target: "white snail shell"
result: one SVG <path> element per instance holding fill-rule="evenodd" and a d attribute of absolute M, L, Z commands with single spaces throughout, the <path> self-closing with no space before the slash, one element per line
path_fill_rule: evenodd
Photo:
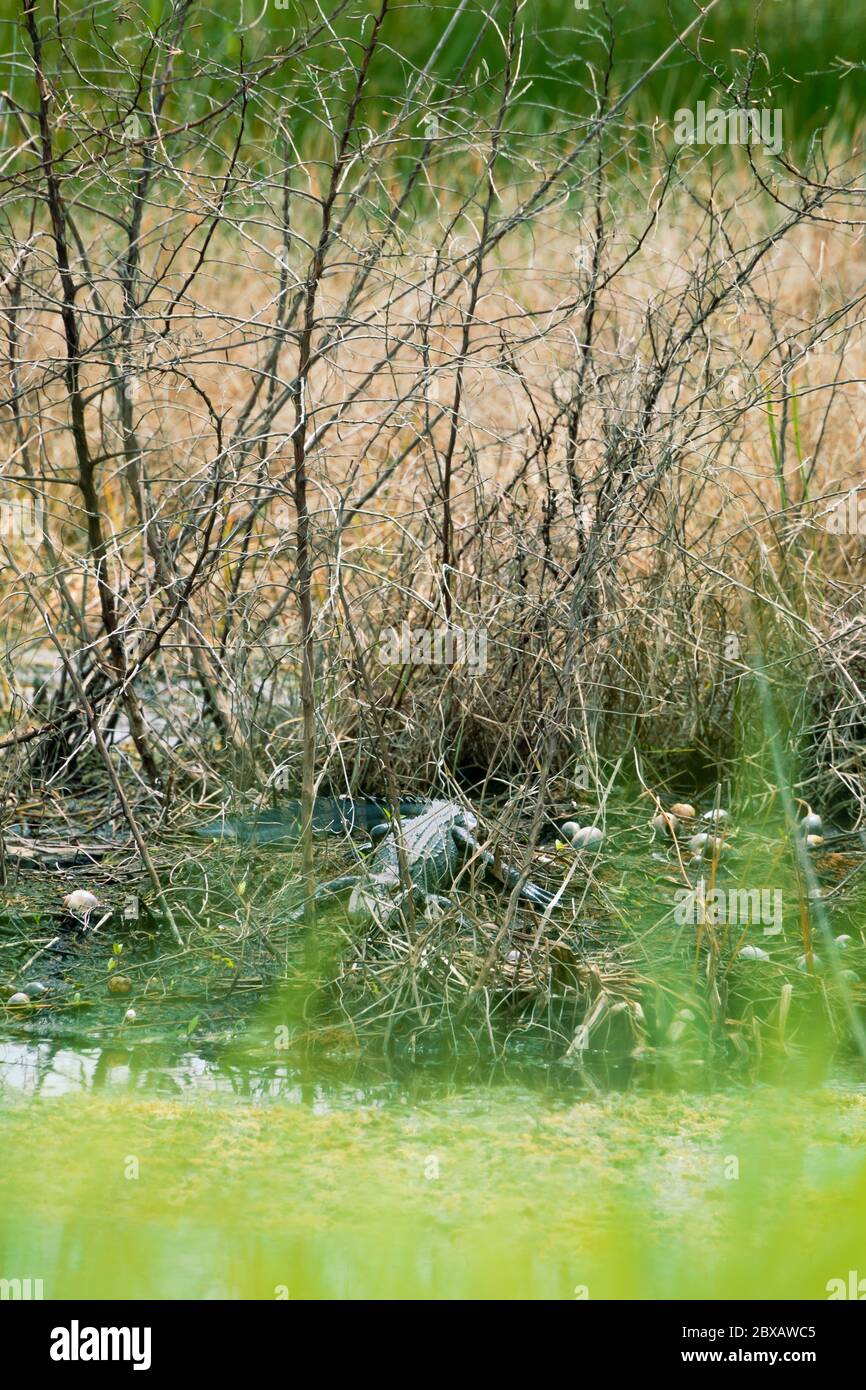
<path fill-rule="evenodd" d="M 83 916 L 87 915 L 99 906 L 98 900 L 94 894 L 86 890 L 75 890 L 64 896 L 63 905 L 66 910 L 72 913 Z"/>

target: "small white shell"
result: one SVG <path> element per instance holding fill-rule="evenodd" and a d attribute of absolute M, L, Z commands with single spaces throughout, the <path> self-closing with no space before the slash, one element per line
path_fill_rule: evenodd
<path fill-rule="evenodd" d="M 575 835 L 579 832 L 580 828 L 579 823 L 572 821 L 568 821 L 561 826 L 561 833 L 567 841 L 572 841 Z"/>
<path fill-rule="evenodd" d="M 800 821 L 800 829 L 805 834 L 820 834 L 823 829 L 823 822 L 820 816 L 810 811 Z"/>
<path fill-rule="evenodd" d="M 86 890 L 75 890 L 64 896 L 63 905 L 66 910 L 76 915 L 85 916 L 99 906 L 98 900 L 94 894 Z"/>
<path fill-rule="evenodd" d="M 836 946 L 841 950 L 847 950 L 853 943 L 851 936 L 846 934 L 841 934 L 835 938 Z"/>
<path fill-rule="evenodd" d="M 690 803 L 676 803 L 670 807 L 670 814 L 680 819 L 686 820 L 695 818 L 696 814 L 695 808 Z"/>
<path fill-rule="evenodd" d="M 808 971 L 810 968 L 809 958 L 804 954 L 797 958 L 797 968 L 804 972 Z M 821 958 L 813 952 L 811 958 L 811 969 L 817 972 L 823 969 Z"/>
<path fill-rule="evenodd" d="M 30 998 L 26 993 L 18 991 L 7 999 L 7 1005 L 10 1007 L 24 1006 L 30 1004 Z"/>
<path fill-rule="evenodd" d="M 719 824 L 726 822 L 729 818 L 729 812 L 722 808 L 714 808 L 703 815 L 702 820 Z"/>
<path fill-rule="evenodd" d="M 571 842 L 574 847 L 580 849 L 595 849 L 600 845 L 604 838 L 602 830 L 597 827 L 584 827 L 577 829 L 576 833 L 571 837 Z"/>
<path fill-rule="evenodd" d="M 824 844 L 824 837 L 819 834 L 807 834 L 805 838 L 805 845 L 809 848 L 816 848 Z"/>
<path fill-rule="evenodd" d="M 746 945 L 737 952 L 738 959 L 754 961 L 762 961 L 767 962 L 771 959 L 768 953 L 759 947 L 752 945 Z"/>
<path fill-rule="evenodd" d="M 124 1017 L 124 1022 L 131 1022 L 135 1020 L 137 1016 L 135 1009 L 130 1008 L 126 1010 Z"/>
<path fill-rule="evenodd" d="M 694 853 L 699 854 L 703 852 L 712 853 L 720 851 L 723 847 L 722 840 L 704 832 L 700 832 L 692 836 L 689 842 L 689 847 Z"/>
<path fill-rule="evenodd" d="M 672 812 L 663 812 L 657 814 L 652 818 L 651 823 L 653 830 L 660 834 L 665 834 L 674 838 L 679 825 L 678 819 Z"/>

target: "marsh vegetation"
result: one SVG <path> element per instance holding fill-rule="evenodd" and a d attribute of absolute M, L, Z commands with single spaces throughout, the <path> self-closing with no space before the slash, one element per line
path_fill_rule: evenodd
<path fill-rule="evenodd" d="M 615 7 L 460 3 L 418 9 L 384 0 L 212 12 L 195 3 L 57 7 L 0 8 L 7 38 L 0 177 L 0 438 L 0 672 L 1 1086 L 12 1092 L 101 1091 L 35 1110 L 50 1146 L 79 1123 L 111 1167 L 110 1116 L 132 1137 L 154 1091 L 218 1076 L 244 1093 L 336 1104 L 337 1118 L 279 1116 L 302 1150 L 339 1145 L 355 1077 L 358 1124 L 382 1101 L 381 1144 L 392 1155 L 416 1083 L 443 1119 L 460 1109 L 452 1155 L 471 1189 L 474 1108 L 501 1116 L 551 1102 L 532 1124 L 588 1138 L 589 1102 L 611 1149 L 657 1104 L 658 1132 L 722 1116 L 758 1083 L 818 1090 L 813 1103 L 860 1143 L 866 971 L 863 892 L 866 717 L 861 505 L 865 362 L 861 60 L 852 42 L 854 6 L 815 17 L 809 72 L 790 48 L 790 5 L 659 6 L 641 21 Z M 403 835 L 413 804 L 433 795 L 475 812 L 477 840 L 443 895 L 413 897 Z M 370 867 L 377 821 L 393 836 L 404 910 L 358 923 L 341 899 L 317 900 L 322 882 Z M 254 1193 L 269 1161 L 250 1113 L 236 1102 L 210 1120 L 177 1110 L 177 1171 L 234 1129 L 251 1138 Z M 717 1289 L 744 1277 L 734 1235 L 765 1198 L 756 1187 L 736 1211 Z M 511 1291 L 546 1294 L 571 1277 L 557 1261 Z M 598 1254 L 597 1277 L 619 1296 L 634 1296 L 633 1279 Z M 682 1290 L 693 1251 L 687 1241 L 656 1278 Z M 10 1131 L 25 1172 L 30 1109 L 14 1103 Z M 791 1275 L 805 1297 L 832 1253 L 824 1248 Z M 308 1292 L 347 1293 L 349 1247 L 343 1275 L 311 1274 Z M 556 897 L 547 908 L 520 898 L 528 879 Z M 565 1185 L 568 1144 L 542 1159 Z M 696 112 L 702 135 L 683 143 L 681 111 Z M 326 824 L 335 804 L 355 807 L 353 825 Z M 631 1201 L 650 1201 L 637 1164 Z"/>

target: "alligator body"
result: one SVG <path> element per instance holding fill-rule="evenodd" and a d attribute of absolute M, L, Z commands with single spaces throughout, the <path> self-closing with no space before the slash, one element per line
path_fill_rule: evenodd
<path fill-rule="evenodd" d="M 296 842 L 300 836 L 301 802 L 293 799 L 278 808 L 264 810 L 251 820 L 234 817 L 227 817 L 196 828 L 196 834 L 209 839 L 230 839 L 256 843 Z M 313 809 L 313 834 L 352 834 L 365 831 L 382 823 L 389 814 L 387 801 L 377 798 L 359 798 L 322 796 L 315 799 Z M 411 818 L 423 812 L 430 803 L 422 800 L 408 798 L 399 800 L 400 818 Z"/>
<path fill-rule="evenodd" d="M 512 889 L 521 877 L 513 867 L 497 865 L 492 854 L 480 847 L 475 837 L 478 821 L 472 812 L 453 802 L 401 799 L 398 806 L 406 868 L 415 905 L 423 909 L 448 907 L 448 899 L 439 895 L 452 884 L 469 854 L 477 857 L 490 877 Z M 347 874 L 318 886 L 317 901 L 351 890 L 349 914 L 356 922 L 382 922 L 398 912 L 406 897 L 401 877 L 400 849 L 387 802 L 373 798 L 323 797 L 315 800 L 313 812 L 313 833 L 341 833 L 367 832 L 378 844 L 359 872 Z M 199 828 L 198 833 L 211 838 L 233 838 L 256 842 L 297 841 L 300 825 L 300 803 L 294 800 L 280 809 L 264 812 L 251 822 L 230 818 Z M 520 887 L 521 898 L 539 908 L 546 908 L 553 896 L 538 886 L 527 882 Z M 294 915 L 296 920 L 305 914 L 302 905 Z"/>
<path fill-rule="evenodd" d="M 421 813 L 401 820 L 402 845 L 408 877 L 416 904 L 424 908 L 442 909 L 450 905 L 449 900 L 440 896 L 440 890 L 450 887 L 469 853 L 477 856 L 487 872 L 510 888 L 518 884 L 521 876 L 515 868 L 497 866 L 493 856 L 479 845 L 475 837 L 477 819 L 471 812 L 450 801 L 434 801 L 426 804 Z M 400 848 L 394 826 L 382 825 L 371 832 L 381 840 L 362 873 L 343 876 L 319 887 L 317 899 L 352 888 L 348 914 L 356 922 L 382 922 L 398 911 L 404 896 L 404 887 L 401 881 Z M 526 883 L 520 886 L 520 897 L 537 907 L 544 908 L 552 901 L 552 895 L 537 885 Z"/>

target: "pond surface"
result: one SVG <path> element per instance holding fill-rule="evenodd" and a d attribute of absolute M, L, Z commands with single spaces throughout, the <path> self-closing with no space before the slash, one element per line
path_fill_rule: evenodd
<path fill-rule="evenodd" d="M 857 1061 L 812 1078 L 800 1067 L 779 1085 L 704 1076 L 701 1067 L 605 1070 L 602 1058 L 570 1069 L 535 1062 L 497 1067 L 397 1066 L 343 1058 L 262 1060 L 263 1039 L 218 1049 L 145 1042 L 123 1048 L 6 1039 L 0 1046 L 0 1115 L 4 1159 L 0 1176 L 0 1278 L 41 1280 L 45 1298 L 675 1298 L 679 1297 L 824 1298 L 828 1281 L 866 1267 L 866 1071 Z"/>
<path fill-rule="evenodd" d="M 866 1266 L 866 1088 L 861 1080 L 795 1092 L 753 1087 L 701 1095 L 630 1092 L 568 1094 L 517 1084 L 343 1087 L 311 1079 L 275 1088 L 251 1081 L 246 1096 L 195 1090 L 180 1100 L 123 1088 L 4 1105 L 4 1161 L 0 1187 L 0 1269 L 4 1278 L 42 1279 L 45 1297 L 264 1298 L 673 1298 L 678 1297 L 823 1298 L 829 1281 Z"/>

